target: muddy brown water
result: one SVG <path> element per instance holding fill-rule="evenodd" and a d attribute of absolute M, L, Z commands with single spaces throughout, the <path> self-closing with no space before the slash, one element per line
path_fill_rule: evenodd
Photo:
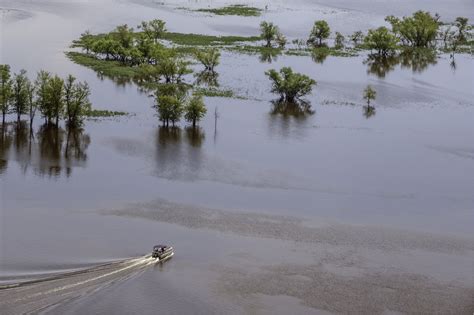
<path fill-rule="evenodd" d="M 87 2 L 3 0 L 0 61 L 11 65 L 14 71 L 47 69 L 64 76 L 69 73 L 91 84 L 94 107 L 131 112 L 130 116 L 87 121 L 82 130 L 70 131 L 45 127 L 38 118 L 31 135 L 27 124 L 16 124 L 10 116 L 0 135 L 0 283 L 12 283 L 66 274 L 59 282 L 45 281 L 42 287 L 0 290 L 0 305 L 9 312 L 38 311 L 63 314 L 104 313 L 208 313 L 409 313 L 472 314 L 474 295 L 474 149 L 472 138 L 474 131 L 474 61 L 471 55 L 457 55 L 455 69 L 448 55 L 441 55 L 432 62 L 395 62 L 382 69 L 372 64 L 365 54 L 351 58 L 331 57 L 314 61 L 311 57 L 278 56 L 270 59 L 224 52 L 218 78 L 221 88 L 230 88 L 245 99 L 207 98 L 208 113 L 197 130 L 189 129 L 183 121 L 174 129 L 162 129 L 151 107 L 154 100 L 131 84 L 119 85 L 69 61 L 63 54 L 70 42 L 87 28 L 95 32 L 106 31 L 121 23 L 138 24 L 140 20 L 158 17 L 165 19 L 172 31 L 254 35 L 260 18 L 220 18 L 174 9 L 185 2 L 166 2 L 164 6 L 138 1 L 104 1 Z M 321 16 L 346 33 L 376 25 L 388 14 L 405 14 L 427 5 L 421 0 L 398 6 L 382 6 L 366 0 L 355 8 L 353 2 L 272 2 L 266 18 L 278 18 L 290 37 L 304 37 L 314 18 Z M 284 115 L 274 109 L 265 70 L 289 65 L 319 81 L 309 100 L 315 114 L 299 116 Z M 94 271 L 94 267 L 114 262 L 127 265 L 130 258 L 143 257 L 156 242 L 174 245 L 177 254 L 166 264 Z M 455 6 L 436 1 L 431 8 L 448 19 L 471 12 L 472 2 L 458 0 Z M 368 83 L 378 91 L 374 113 L 365 113 L 361 93 Z M 66 275 L 76 270 L 92 270 L 78 277 Z M 220 115 L 215 126 L 214 110 Z"/>

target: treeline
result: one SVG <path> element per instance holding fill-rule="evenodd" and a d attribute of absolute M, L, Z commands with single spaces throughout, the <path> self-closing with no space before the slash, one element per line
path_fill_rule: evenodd
<path fill-rule="evenodd" d="M 452 25 L 445 25 L 441 22 L 438 14 L 432 15 L 428 12 L 420 11 L 416 11 L 412 16 L 400 18 L 392 16 L 387 16 L 385 20 L 391 25 L 391 29 L 383 26 L 376 29 L 370 29 L 366 35 L 361 31 L 357 31 L 346 38 L 341 32 L 335 32 L 334 41 L 334 49 L 343 49 L 349 41 L 354 48 L 358 48 L 374 50 L 377 54 L 386 55 L 393 53 L 396 49 L 405 47 L 416 48 L 435 48 L 441 42 L 444 50 L 449 50 L 455 52 L 460 45 L 464 45 L 469 43 L 470 31 L 473 27 L 469 25 L 467 18 L 462 17 L 458 17 Z M 320 48 L 327 47 L 326 40 L 330 38 L 331 34 L 331 30 L 328 23 L 324 20 L 320 20 L 315 22 L 310 34 L 306 40 L 293 40 L 293 44 L 299 47 L 307 46 L 309 48 Z M 285 36 L 281 34 L 278 27 L 272 23 L 268 22 L 262 22 L 260 26 L 262 39 L 264 39 L 266 47 L 275 47 L 284 48 L 287 42 Z"/>
<path fill-rule="evenodd" d="M 65 80 L 44 70 L 39 71 L 34 81 L 30 80 L 25 69 L 11 75 L 10 65 L 0 65 L 0 109 L 2 113 L 2 123 L 5 124 L 6 114 L 16 114 L 18 123 L 21 119 L 22 115 L 28 115 L 31 126 L 38 111 L 44 119 L 45 123 L 58 125 L 60 119 L 65 119 L 67 125 L 71 127 L 76 127 L 81 125 L 84 117 L 91 109 L 91 104 L 89 100 L 90 90 L 87 82 L 79 82 L 70 74 Z"/>

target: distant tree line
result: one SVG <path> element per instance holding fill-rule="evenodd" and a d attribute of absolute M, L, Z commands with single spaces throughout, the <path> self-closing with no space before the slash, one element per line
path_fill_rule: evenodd
<path fill-rule="evenodd" d="M 65 119 L 68 126 L 75 127 L 81 125 L 84 117 L 91 108 L 91 104 L 89 100 L 90 90 L 87 82 L 79 82 L 70 74 L 65 80 L 44 70 L 39 71 L 34 81 L 30 80 L 25 70 L 20 70 L 18 73 L 12 74 L 9 65 L 0 65 L 0 108 L 2 115 L 2 123 L 5 124 L 6 114 L 16 114 L 18 123 L 24 115 L 28 116 L 31 126 L 38 111 L 44 119 L 45 123 L 58 125 L 60 119 Z"/>
<path fill-rule="evenodd" d="M 391 25 L 391 29 L 384 27 L 369 30 L 366 35 L 361 31 L 357 31 L 352 34 L 348 38 L 355 48 L 364 48 L 375 51 L 378 55 L 387 55 L 392 54 L 399 48 L 435 48 L 440 40 L 444 43 L 445 50 L 450 46 L 454 51 L 458 45 L 468 44 L 470 35 L 470 30 L 472 29 L 467 18 L 462 17 L 458 17 L 453 24 L 446 27 L 442 23 L 438 14 L 432 15 L 428 12 L 422 11 L 417 11 L 411 16 L 400 18 L 393 16 L 387 16 L 385 20 Z M 323 20 L 317 20 L 314 24 L 306 41 L 296 39 L 292 43 L 300 47 L 305 45 L 310 48 L 320 48 L 327 47 L 326 41 L 331 35 L 331 30 L 329 24 Z M 269 22 L 262 22 L 260 27 L 261 31 L 261 36 L 265 41 L 267 47 L 273 47 L 273 42 L 279 43 L 278 38 L 284 38 L 278 46 L 284 47 L 286 43 L 286 38 L 282 35 L 277 26 Z M 346 43 L 346 37 L 342 34 L 335 31 L 334 42 L 334 49 L 341 49 L 345 47 Z"/>

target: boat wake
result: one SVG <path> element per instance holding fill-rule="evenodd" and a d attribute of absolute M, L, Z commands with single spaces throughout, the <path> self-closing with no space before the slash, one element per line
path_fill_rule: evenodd
<path fill-rule="evenodd" d="M 54 305 L 60 304 L 61 302 L 85 295 L 114 283 L 125 280 L 138 274 L 147 267 L 160 261 L 148 255 L 145 256 L 113 262 L 78 271 L 58 274 L 48 277 L 22 282 L 5 284 L 0 286 L 0 308 L 3 314 L 34 313 L 45 310 Z"/>

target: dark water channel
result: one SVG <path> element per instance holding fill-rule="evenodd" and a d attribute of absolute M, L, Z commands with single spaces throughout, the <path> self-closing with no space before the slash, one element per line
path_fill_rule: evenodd
<path fill-rule="evenodd" d="M 206 98 L 208 113 L 196 130 L 181 122 L 177 128 L 162 128 L 152 108 L 153 100 L 131 83 L 117 84 L 69 61 L 63 54 L 72 39 L 88 28 L 95 32 L 105 31 L 120 23 L 138 24 L 143 19 L 160 17 L 168 21 L 171 31 L 246 34 L 253 30 L 230 18 L 228 22 L 135 1 L 58 2 L 52 1 L 0 1 L 2 12 L 0 62 L 10 64 L 14 72 L 24 67 L 31 74 L 43 68 L 64 76 L 69 73 L 90 83 L 94 108 L 128 111 L 132 115 L 87 121 L 81 129 L 71 130 L 43 125 L 39 118 L 31 130 L 26 122 L 16 123 L 13 116 L 0 130 L 0 282 L 9 282 L 94 266 L 106 262 L 145 255 L 157 241 L 174 245 L 177 255 L 168 263 L 130 272 L 98 291 L 83 291 L 80 297 L 61 302 L 47 298 L 41 306 L 51 313 L 156 313 L 158 307 L 165 313 L 382 313 L 387 312 L 472 314 L 474 307 L 474 141 L 474 58 L 470 55 L 457 55 L 455 68 L 449 56 L 402 56 L 381 62 L 363 54 L 357 57 L 254 56 L 223 52 L 218 79 L 221 88 L 233 90 L 244 99 Z M 314 78 L 319 83 L 308 100 L 312 113 L 274 106 L 265 70 L 289 66 Z M 352 19 L 362 15 L 378 20 L 384 11 L 368 1 L 356 10 L 348 1 L 339 1 L 330 7 L 303 0 L 294 10 L 310 7 L 336 21 L 341 17 L 332 8 L 339 7 Z M 433 10 L 452 16 L 463 15 L 472 3 L 458 0 L 459 7 L 434 4 Z M 369 112 L 363 107 L 362 91 L 370 83 L 378 92 L 374 111 Z M 275 2 L 274 17 L 291 15 L 283 2 Z M 258 20 L 251 19 L 242 24 L 258 26 Z M 292 21 L 285 20 L 283 27 L 291 28 Z"/>

